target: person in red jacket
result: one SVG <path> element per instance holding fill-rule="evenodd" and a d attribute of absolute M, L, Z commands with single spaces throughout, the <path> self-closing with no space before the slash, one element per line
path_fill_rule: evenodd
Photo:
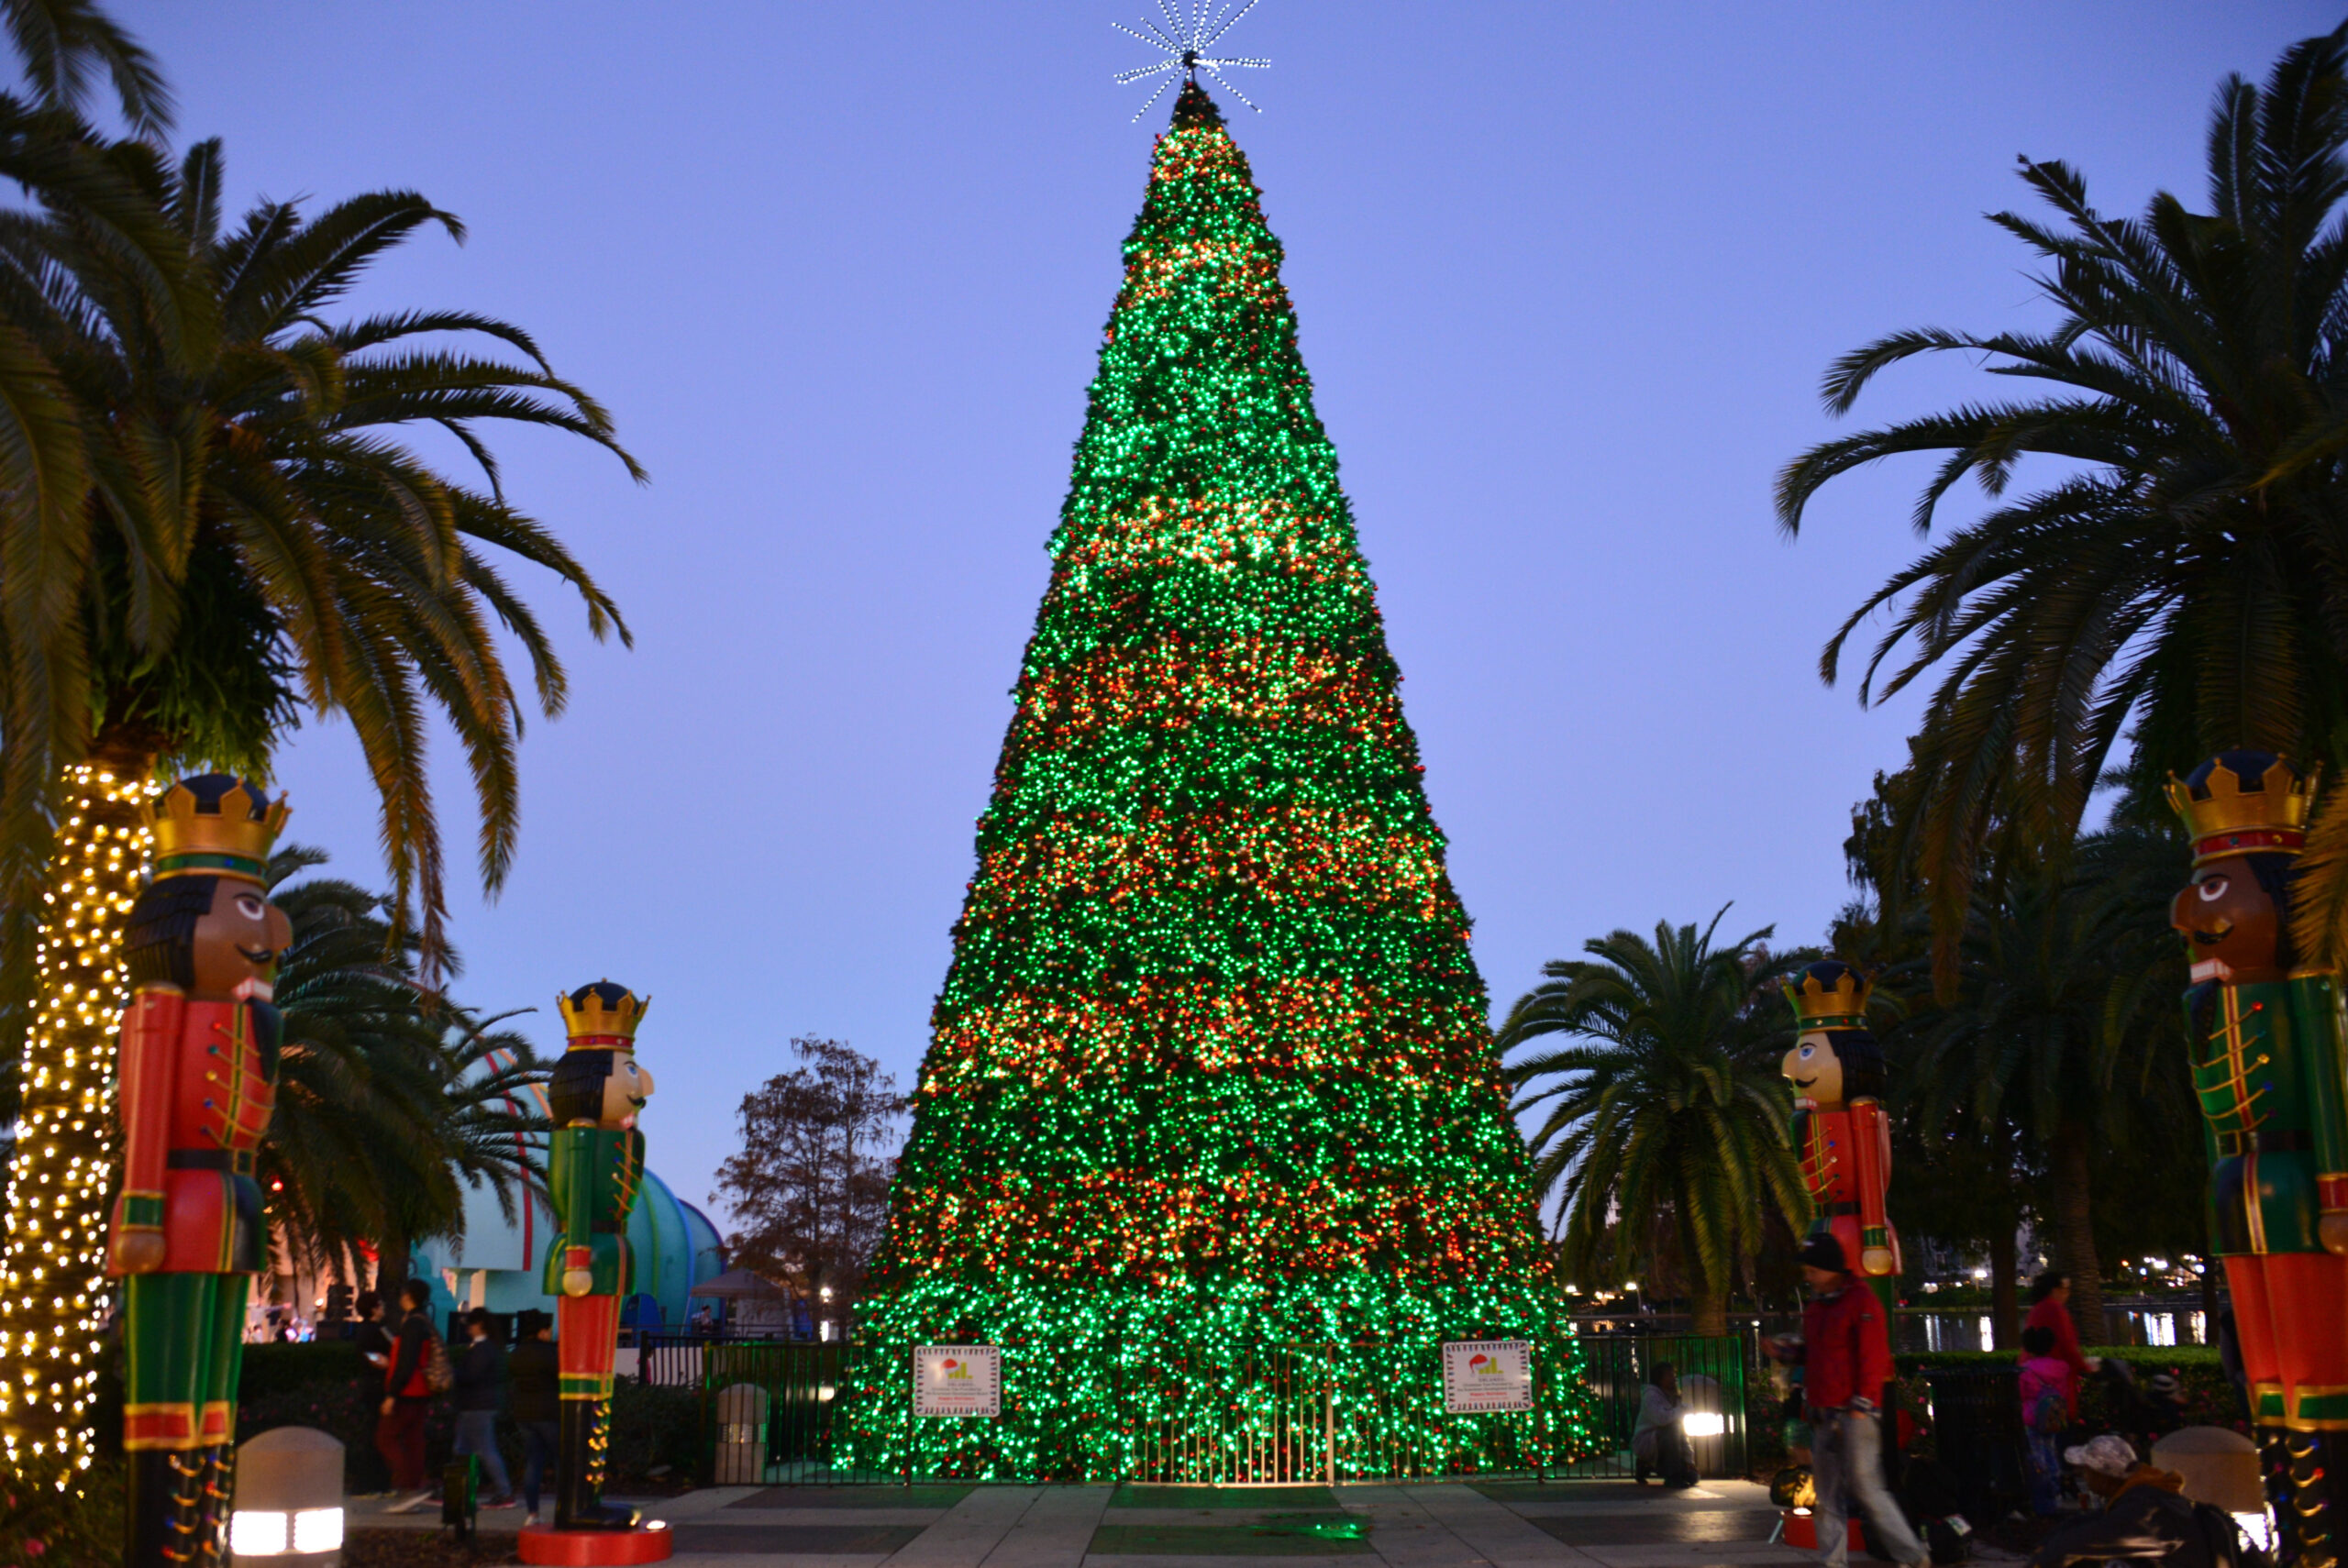
<path fill-rule="evenodd" d="M 1884 1309 L 1874 1292 L 1853 1278 L 1838 1239 L 1823 1231 L 1806 1238 L 1799 1257 L 1812 1297 L 1804 1313 L 1803 1389 L 1807 1418 L 1812 1428 L 1811 1463 L 1816 1490 L 1814 1519 L 1819 1553 L 1826 1568 L 1846 1568 L 1848 1503 L 1855 1500 L 1864 1512 L 1870 1543 L 1903 1568 L 1922 1568 L 1929 1557 L 1883 1481 L 1880 1416 L 1884 1388 L 1894 1375 Z"/>
<path fill-rule="evenodd" d="M 2024 1329 L 2044 1329 L 2052 1334 L 2055 1344 L 2051 1355 L 2071 1367 L 2068 1394 L 2068 1418 L 2075 1424 L 2078 1419 L 2077 1392 L 2086 1378 L 2100 1367 L 2100 1360 L 2083 1355 L 2075 1322 L 2067 1308 L 2071 1286 L 2068 1277 L 2052 1270 L 2038 1275 L 2031 1286 L 2032 1302 Z"/>

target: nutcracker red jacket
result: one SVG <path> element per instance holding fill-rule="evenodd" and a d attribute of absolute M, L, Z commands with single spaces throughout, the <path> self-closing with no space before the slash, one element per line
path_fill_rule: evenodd
<path fill-rule="evenodd" d="M 1893 1376 L 1894 1369 L 1882 1306 L 1873 1290 L 1847 1275 L 1843 1288 L 1834 1295 L 1809 1302 L 1804 1312 L 1804 1398 L 1813 1409 L 1839 1409 L 1859 1397 L 1879 1405 L 1883 1389 Z"/>

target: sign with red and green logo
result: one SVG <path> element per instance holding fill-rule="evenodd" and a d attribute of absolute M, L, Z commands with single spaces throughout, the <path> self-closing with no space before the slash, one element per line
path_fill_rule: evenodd
<path fill-rule="evenodd" d="M 914 1348 L 914 1400 L 915 1417 L 1000 1417 L 1001 1348 L 989 1345 L 924 1346 Z"/>
<path fill-rule="evenodd" d="M 1519 1340 L 1447 1342 L 1442 1346 L 1445 1413 L 1463 1414 L 1499 1411 L 1530 1411 L 1533 1408 L 1533 1385 L 1529 1342 Z"/>

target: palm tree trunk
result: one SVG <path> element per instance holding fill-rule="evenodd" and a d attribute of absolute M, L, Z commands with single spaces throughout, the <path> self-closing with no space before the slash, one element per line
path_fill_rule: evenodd
<path fill-rule="evenodd" d="M 1722 1337 L 1727 1333 L 1726 1320 L 1727 1300 L 1733 1279 L 1733 1264 L 1727 1278 L 1717 1281 L 1711 1279 L 1687 1219 L 1697 1199 L 1684 1188 L 1675 1204 L 1677 1221 L 1670 1229 L 1689 1299 L 1691 1333 L 1699 1337 Z"/>
<path fill-rule="evenodd" d="M 33 1021 L 23 1045 L 20 1119 L 11 1156 L 7 1233 L 0 1277 L 26 1282 L 27 1290 L 0 1297 L 0 1340 L 10 1351 L 0 1366 L 0 1428 L 19 1454 L 29 1442 L 70 1463 L 85 1463 L 100 1325 L 111 1300 L 103 1282 L 108 1202 L 118 1174 L 116 1042 L 128 992 L 121 949 L 128 911 L 148 865 L 150 839 L 144 808 L 154 754 L 103 744 L 61 781 L 61 812 L 47 875 Z"/>
<path fill-rule="evenodd" d="M 2109 1340 L 2103 1312 L 2102 1282 L 2093 1238 L 2089 1165 L 2089 1142 L 2083 1126 L 2066 1122 L 2057 1132 L 2051 1148 L 2058 1270 L 2069 1278 L 2071 1290 L 2068 1307 L 2082 1346 L 2103 1344 Z"/>
<path fill-rule="evenodd" d="M 396 1318 L 401 1311 L 398 1291 L 408 1278 L 412 1245 L 405 1233 L 386 1233 L 379 1242 L 375 1289 L 385 1309 L 387 1318 Z"/>
<path fill-rule="evenodd" d="M 2019 1348 L 2020 1317 L 2018 1298 L 2018 1258 L 2017 1237 L 2014 1227 L 2009 1225 L 1991 1232 L 1989 1249 L 1992 1291 L 1992 1319 L 1993 1348 L 2006 1352 Z"/>

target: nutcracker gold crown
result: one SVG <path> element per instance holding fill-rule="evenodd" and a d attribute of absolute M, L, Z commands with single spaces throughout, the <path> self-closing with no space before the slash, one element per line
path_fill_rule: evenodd
<path fill-rule="evenodd" d="M 623 987 L 604 979 L 558 998 L 558 1005 L 566 1025 L 570 1049 L 610 1049 L 617 1043 L 632 1043 L 639 1023 L 650 1002 L 648 995 L 640 999 Z"/>
<path fill-rule="evenodd" d="M 150 804 L 150 822 L 156 839 L 154 875 L 157 879 L 182 875 L 229 876 L 257 882 L 264 882 L 270 852 L 290 812 L 283 800 L 271 803 L 260 785 L 223 775 L 201 775 L 181 779 Z"/>
<path fill-rule="evenodd" d="M 2183 781 L 2171 775 L 2165 790 L 2169 803 L 2184 823 L 2194 845 L 2197 863 L 2224 855 L 2257 851 L 2291 854 L 2302 848 L 2320 769 L 2300 770 L 2287 759 L 2260 753 L 2221 754 Z M 2263 772 L 2247 777 L 2228 761 L 2232 755 L 2251 767 L 2266 760 Z"/>
<path fill-rule="evenodd" d="M 1805 973 L 1799 985 L 1789 983 L 1783 988 L 1803 1030 L 1831 1027 L 1863 1028 L 1873 985 L 1845 966 L 1831 986 L 1823 985 L 1816 973 Z"/>

